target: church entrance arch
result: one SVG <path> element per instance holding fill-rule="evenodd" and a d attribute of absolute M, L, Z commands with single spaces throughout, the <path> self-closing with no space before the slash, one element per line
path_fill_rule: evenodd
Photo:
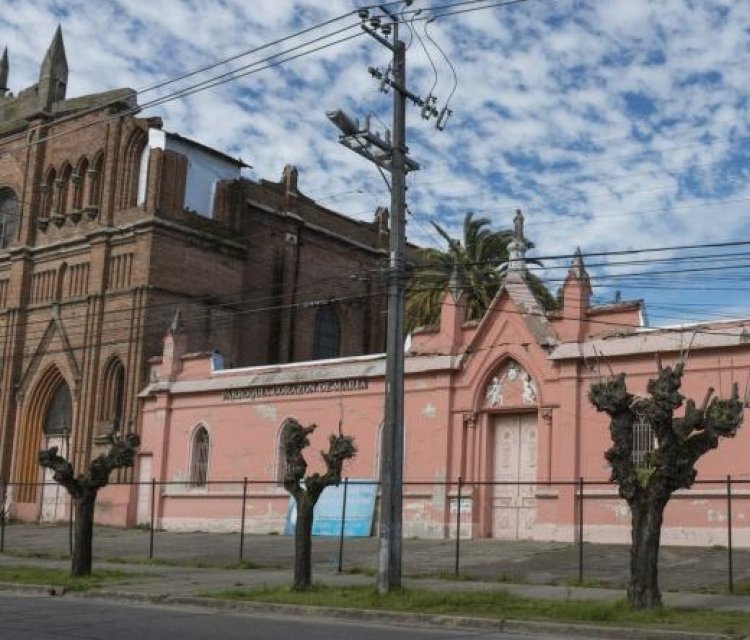
<path fill-rule="evenodd" d="M 15 498 L 18 503 L 31 503 L 40 506 L 39 516 L 42 521 L 53 521 L 66 518 L 69 501 L 67 494 L 52 478 L 52 474 L 48 469 L 41 475 L 38 463 L 38 454 L 41 449 L 56 446 L 63 457 L 70 456 L 70 435 L 72 430 L 74 406 L 70 387 L 58 368 L 53 365 L 44 372 L 29 395 L 23 414 L 16 454 L 15 480 L 19 483 Z M 38 484 L 41 479 L 44 483 L 40 489 Z"/>
<path fill-rule="evenodd" d="M 531 538 L 536 516 L 536 490 L 538 449 L 537 410 L 538 402 L 536 385 L 531 375 L 517 362 L 511 359 L 504 362 L 489 379 L 485 392 L 485 408 L 488 412 L 489 435 L 492 445 L 491 531 L 494 538 L 512 540 Z"/>

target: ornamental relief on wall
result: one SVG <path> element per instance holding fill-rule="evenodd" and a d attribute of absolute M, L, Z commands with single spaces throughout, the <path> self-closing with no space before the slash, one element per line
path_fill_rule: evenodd
<path fill-rule="evenodd" d="M 520 365 L 512 359 L 490 379 L 485 392 L 485 407 L 494 408 L 508 406 L 533 405 L 537 404 L 537 391 L 536 386 L 530 374 Z"/>

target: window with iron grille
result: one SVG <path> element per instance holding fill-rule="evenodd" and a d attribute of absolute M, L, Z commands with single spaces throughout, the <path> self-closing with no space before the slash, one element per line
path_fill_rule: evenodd
<path fill-rule="evenodd" d="M 190 477 L 190 483 L 194 486 L 205 486 L 207 483 L 207 478 L 209 447 L 209 435 L 205 427 L 199 426 L 195 431 L 193 437 L 191 462 Z"/>
<path fill-rule="evenodd" d="M 632 405 L 632 409 L 635 415 L 635 420 L 633 425 L 632 442 L 632 459 L 633 465 L 637 468 L 649 468 L 652 466 L 651 457 L 656 448 L 656 439 L 651 420 L 641 405 L 637 398 Z"/>

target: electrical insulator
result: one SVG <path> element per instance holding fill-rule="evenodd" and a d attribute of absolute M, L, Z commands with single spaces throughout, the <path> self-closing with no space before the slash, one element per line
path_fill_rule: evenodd
<path fill-rule="evenodd" d="M 446 106 L 441 110 L 436 123 L 436 129 L 440 131 L 444 130 L 448 120 L 452 114 L 454 112 Z"/>

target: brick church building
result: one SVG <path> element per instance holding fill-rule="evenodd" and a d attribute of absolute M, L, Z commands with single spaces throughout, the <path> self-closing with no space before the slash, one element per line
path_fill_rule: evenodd
<path fill-rule="evenodd" d="M 148 383 L 149 358 L 161 353 L 163 336 L 177 310 L 189 352 L 219 350 L 227 365 L 248 366 L 366 354 L 383 349 L 383 295 L 374 279 L 353 277 L 382 267 L 388 242 L 387 212 L 379 209 L 372 223 L 355 221 L 320 206 L 299 191 L 297 169 L 286 166 L 280 182 L 242 178 L 244 162 L 163 129 L 160 118 L 140 117 L 136 92 L 127 88 L 73 98 L 67 98 L 68 67 L 62 33 L 59 27 L 41 65 L 38 82 L 12 95 L 8 88 L 10 62 L 6 50 L 0 60 L 0 409 L 0 481 L 14 483 L 14 514 L 33 519 L 60 504 L 33 484 L 43 479 L 36 458 L 40 447 L 58 444 L 80 469 L 112 432 L 138 430 L 137 394 Z"/>

